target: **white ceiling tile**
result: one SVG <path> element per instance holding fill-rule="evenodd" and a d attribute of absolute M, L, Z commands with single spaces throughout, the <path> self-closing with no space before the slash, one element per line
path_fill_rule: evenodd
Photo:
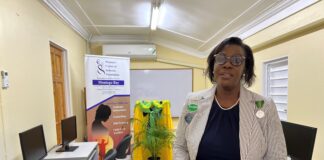
<path fill-rule="evenodd" d="M 85 28 L 91 32 L 93 36 L 99 36 L 103 34 L 101 33 L 100 33 L 98 29 L 94 27 L 90 26 L 86 27 Z"/>
<path fill-rule="evenodd" d="M 136 35 L 149 34 L 150 30 L 149 27 L 106 27 L 102 26 L 104 27 L 96 27 L 100 32 L 101 34 L 106 35 Z"/>
<path fill-rule="evenodd" d="M 160 28 L 170 30 L 203 40 L 206 40 L 212 35 L 233 19 L 238 16 L 257 0 L 246 0 L 242 1 L 232 0 L 205 0 L 201 1 L 193 0 L 171 0 L 169 1 L 165 1 L 161 6 L 161 15 L 159 25 Z"/>
<path fill-rule="evenodd" d="M 153 37 L 158 37 L 160 39 L 164 39 L 171 42 L 176 42 L 183 45 L 189 46 L 193 48 L 198 48 L 202 43 L 202 41 L 196 40 L 191 38 L 185 37 L 175 33 L 163 30 L 158 28 L 157 30 L 151 33 Z"/>
<path fill-rule="evenodd" d="M 151 2 L 147 0 L 77 0 L 81 7 L 92 21 L 96 25 L 130 25 L 145 26 L 149 26 L 150 22 L 151 8 Z"/>
<path fill-rule="evenodd" d="M 91 24 L 91 23 L 87 17 L 83 14 L 82 9 L 81 11 L 77 4 L 74 0 L 59 0 L 72 15 L 77 19 L 78 19 L 80 24 L 82 25 Z"/>

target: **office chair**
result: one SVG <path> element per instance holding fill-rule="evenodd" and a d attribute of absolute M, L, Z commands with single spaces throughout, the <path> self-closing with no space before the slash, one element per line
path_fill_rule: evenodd
<path fill-rule="evenodd" d="M 104 160 L 115 160 L 117 153 L 116 149 L 110 149 L 106 154 Z"/>
<path fill-rule="evenodd" d="M 130 146 L 130 140 L 131 142 L 132 135 L 126 135 L 117 146 L 116 148 L 117 152 L 116 158 L 126 158 L 128 150 Z"/>
<path fill-rule="evenodd" d="M 290 156 L 292 160 L 296 159 L 301 160 L 311 160 L 316 136 L 317 128 L 306 126 L 289 122 L 281 121 L 282 126 L 286 143 L 287 150 L 288 156 Z"/>

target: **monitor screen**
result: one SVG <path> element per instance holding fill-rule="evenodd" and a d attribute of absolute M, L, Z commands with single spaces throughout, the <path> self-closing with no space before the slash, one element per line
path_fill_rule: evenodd
<path fill-rule="evenodd" d="M 77 146 L 69 146 L 69 143 L 77 138 L 76 118 L 76 117 L 77 116 L 73 116 L 62 120 L 61 122 L 62 136 L 62 148 L 58 149 L 57 152 L 71 152 L 78 148 Z"/>
<path fill-rule="evenodd" d="M 22 151 L 23 159 L 26 160 L 38 160 L 44 158 L 47 154 L 47 152 L 45 140 L 44 136 L 43 127 L 44 126 L 40 125 L 35 127 L 21 133 L 19 133 L 20 142 Z"/>
<path fill-rule="evenodd" d="M 311 160 L 314 146 L 317 129 L 312 127 L 296 124 L 288 122 L 282 121 L 282 125 L 286 143 L 288 155 L 289 156 L 293 159 L 302 160 Z"/>

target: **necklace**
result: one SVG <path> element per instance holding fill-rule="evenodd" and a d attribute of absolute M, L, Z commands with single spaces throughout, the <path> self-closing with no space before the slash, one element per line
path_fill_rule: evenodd
<path fill-rule="evenodd" d="M 238 99 L 231 107 L 227 108 L 222 107 L 218 101 L 216 95 L 215 96 L 215 100 L 219 107 L 223 110 L 229 110 L 236 106 L 239 102 L 239 97 Z"/>

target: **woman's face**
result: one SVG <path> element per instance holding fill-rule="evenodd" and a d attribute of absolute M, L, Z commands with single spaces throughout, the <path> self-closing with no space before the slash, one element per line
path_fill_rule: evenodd
<path fill-rule="evenodd" d="M 245 56 L 244 51 L 242 47 L 237 45 L 226 45 L 223 50 L 220 52 L 217 58 L 215 56 L 214 75 L 214 79 L 219 87 L 221 87 L 225 89 L 233 89 L 239 87 L 240 87 L 240 82 L 245 66 L 245 59 L 242 58 L 243 57 Z M 222 61 L 220 59 L 225 59 L 218 57 L 223 54 L 227 57 L 230 57 L 235 56 L 241 57 L 242 63 L 239 65 L 237 65 L 239 61 L 237 58 L 231 58 L 231 59 L 235 59 L 236 65 L 231 64 L 231 60 L 227 58 L 227 61 L 223 64 L 221 64 L 217 63 Z"/>

